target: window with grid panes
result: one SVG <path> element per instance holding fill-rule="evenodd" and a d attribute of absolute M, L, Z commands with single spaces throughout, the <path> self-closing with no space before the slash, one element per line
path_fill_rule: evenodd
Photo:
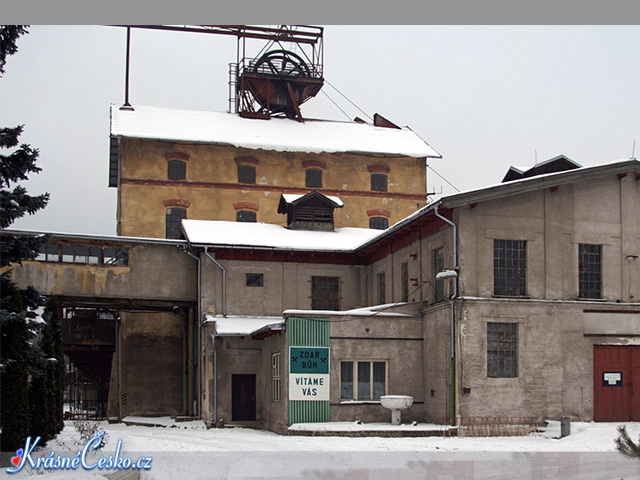
<path fill-rule="evenodd" d="M 371 217 L 369 220 L 369 228 L 372 229 L 378 229 L 382 230 L 387 229 L 389 225 L 389 221 L 387 218 L 383 217 Z"/>
<path fill-rule="evenodd" d="M 401 271 L 402 293 L 402 301 L 407 302 L 409 301 L 409 275 L 408 262 L 402 262 L 401 265 Z"/>
<path fill-rule="evenodd" d="M 280 360 L 281 356 L 280 351 L 276 353 L 272 354 L 272 402 L 281 402 L 281 373 Z"/>
<path fill-rule="evenodd" d="M 256 168 L 252 165 L 247 165 L 241 164 L 237 166 L 238 180 L 239 183 L 254 184 L 256 183 Z"/>
<path fill-rule="evenodd" d="M 494 378 L 513 378 L 518 377 L 518 323 L 493 323 L 491 322 L 487 324 L 487 376 Z"/>
<path fill-rule="evenodd" d="M 494 239 L 494 295 L 499 296 L 526 296 L 526 241 L 522 240 L 502 240 Z"/>
<path fill-rule="evenodd" d="M 387 192 L 387 175 L 385 174 L 375 173 L 371 175 L 371 190 L 376 191 Z"/>
<path fill-rule="evenodd" d="M 311 283 L 311 308 L 314 310 L 340 310 L 340 286 L 339 277 L 319 276 L 312 276 Z"/>
<path fill-rule="evenodd" d="M 590 244 L 579 244 L 579 298 L 602 299 L 602 246 Z"/>
<path fill-rule="evenodd" d="M 182 238 L 181 224 L 181 220 L 186 218 L 187 209 L 181 208 L 166 208 L 166 238 L 171 239 L 178 239 Z"/>
<path fill-rule="evenodd" d="M 387 394 L 387 384 L 386 379 L 387 365 L 386 361 L 369 360 L 365 361 L 359 360 L 347 360 L 341 361 L 340 374 L 340 384 L 341 400 L 379 400 L 380 397 Z"/>
<path fill-rule="evenodd" d="M 170 160 L 168 163 L 168 178 L 172 180 L 184 180 L 186 177 L 186 162 L 179 160 Z"/>
<path fill-rule="evenodd" d="M 305 183 L 306 187 L 315 188 L 322 188 L 322 170 L 318 169 L 306 169 L 306 174 Z"/>

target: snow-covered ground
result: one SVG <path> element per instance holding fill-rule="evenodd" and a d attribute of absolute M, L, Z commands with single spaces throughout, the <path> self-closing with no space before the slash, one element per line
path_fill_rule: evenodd
<path fill-rule="evenodd" d="M 57 471 L 41 469 L 35 472 L 25 468 L 13 477 L 22 478 L 35 474 L 44 474 L 50 478 L 97 479 L 105 478 L 182 479 L 202 478 L 303 479 L 425 479 L 552 479 L 640 479 L 640 460 L 630 460 L 615 451 L 614 440 L 618 435 L 616 423 L 571 423 L 571 436 L 560 438 L 560 422 L 551 421 L 547 427 L 525 437 L 458 438 L 445 436 L 389 438 L 374 437 L 304 436 L 280 436 L 270 432 L 240 428 L 206 429 L 202 422 L 175 422 L 168 418 L 153 419 L 155 427 L 100 423 L 108 435 L 108 443 L 104 448 L 87 455 L 87 464 L 96 464 L 101 457 L 114 456 L 120 439 L 122 444 L 118 457 L 128 457 L 135 461 L 141 457 L 152 457 L 151 468 L 127 477 L 114 470 L 84 469 Z M 30 456 L 51 456 L 73 457 L 83 448 L 73 423 L 68 421 L 63 432 L 54 440 Z M 324 424 L 325 428 L 356 430 L 392 428 L 388 425 L 359 425 L 355 424 Z M 640 437 L 640 423 L 626 423 L 627 431 L 635 441 Z M 442 427 L 417 424 L 400 428 L 437 429 Z M 130 417 L 129 421 L 145 421 Z"/>

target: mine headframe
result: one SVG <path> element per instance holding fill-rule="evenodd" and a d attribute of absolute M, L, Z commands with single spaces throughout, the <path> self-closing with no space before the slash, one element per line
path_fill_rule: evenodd
<path fill-rule="evenodd" d="M 300 105 L 317 94 L 323 86 L 323 28 L 315 26 L 293 25 L 283 25 L 276 27 L 269 27 L 234 25 L 120 25 L 127 28 L 127 54 L 124 109 L 133 109 L 129 103 L 129 49 L 131 28 L 162 30 L 237 36 L 237 55 L 236 62 L 230 64 L 229 97 L 229 111 L 244 117 L 268 119 L 277 115 L 304 121 L 300 112 Z"/>
<path fill-rule="evenodd" d="M 254 55 L 247 40 L 256 38 L 251 30 L 247 31 L 248 35 L 238 35 L 237 63 L 230 65 L 230 111 L 237 113 L 242 117 L 267 119 L 273 116 L 284 116 L 303 122 L 300 106 L 319 92 L 323 85 L 323 28 L 310 26 L 282 26 L 270 32 L 275 36 Z"/>

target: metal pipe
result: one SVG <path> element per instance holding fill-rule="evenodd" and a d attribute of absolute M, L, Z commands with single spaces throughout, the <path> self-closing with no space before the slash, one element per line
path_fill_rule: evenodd
<path fill-rule="evenodd" d="M 205 247 L 204 252 L 206 256 L 210 259 L 221 269 L 222 273 L 222 312 L 224 317 L 228 316 L 227 315 L 226 302 L 226 270 L 223 265 L 218 262 L 213 256 L 209 254 L 208 249 L 210 247 Z"/>
<path fill-rule="evenodd" d="M 202 323 L 201 318 L 201 261 L 199 256 L 194 255 L 186 249 L 185 252 L 186 253 L 197 261 L 197 304 L 196 308 L 197 310 L 196 314 L 197 328 L 197 347 L 196 351 L 197 359 L 197 364 L 196 368 L 197 372 L 196 379 L 196 415 L 199 419 L 202 417 L 201 412 L 201 395 L 202 397 L 201 388 L 201 327 Z"/>
<path fill-rule="evenodd" d="M 455 336 L 456 332 L 455 327 L 455 300 L 457 296 L 457 276 L 453 279 L 452 290 L 452 294 L 450 298 L 450 324 L 451 346 L 451 364 L 450 368 L 451 372 L 451 390 L 450 394 L 451 398 L 451 426 L 457 425 L 456 410 L 456 347 Z M 440 214 L 438 210 L 439 203 L 434 206 L 434 214 L 442 220 L 453 227 L 453 268 L 456 273 L 458 269 L 457 260 L 457 225 L 453 222 Z"/>
<path fill-rule="evenodd" d="M 130 56 L 130 28 L 128 25 L 127 28 L 126 55 L 125 83 L 125 101 L 121 108 L 127 110 L 133 110 L 133 109 L 129 102 L 129 78 Z"/>
<path fill-rule="evenodd" d="M 121 411 L 120 383 L 120 340 L 119 342 L 120 323 L 121 319 L 119 311 L 117 311 L 115 321 L 115 354 L 116 358 L 115 367 L 115 384 L 116 396 L 117 418 L 119 422 L 122 420 Z"/>
<path fill-rule="evenodd" d="M 217 358 L 216 341 L 216 334 L 211 334 L 210 337 L 212 341 L 213 353 L 213 426 L 217 428 Z"/>

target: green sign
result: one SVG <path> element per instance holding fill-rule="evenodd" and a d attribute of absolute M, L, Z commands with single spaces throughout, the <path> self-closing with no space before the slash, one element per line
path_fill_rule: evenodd
<path fill-rule="evenodd" d="M 329 347 L 291 347 L 290 349 L 290 373 L 311 374 L 329 374 Z"/>

